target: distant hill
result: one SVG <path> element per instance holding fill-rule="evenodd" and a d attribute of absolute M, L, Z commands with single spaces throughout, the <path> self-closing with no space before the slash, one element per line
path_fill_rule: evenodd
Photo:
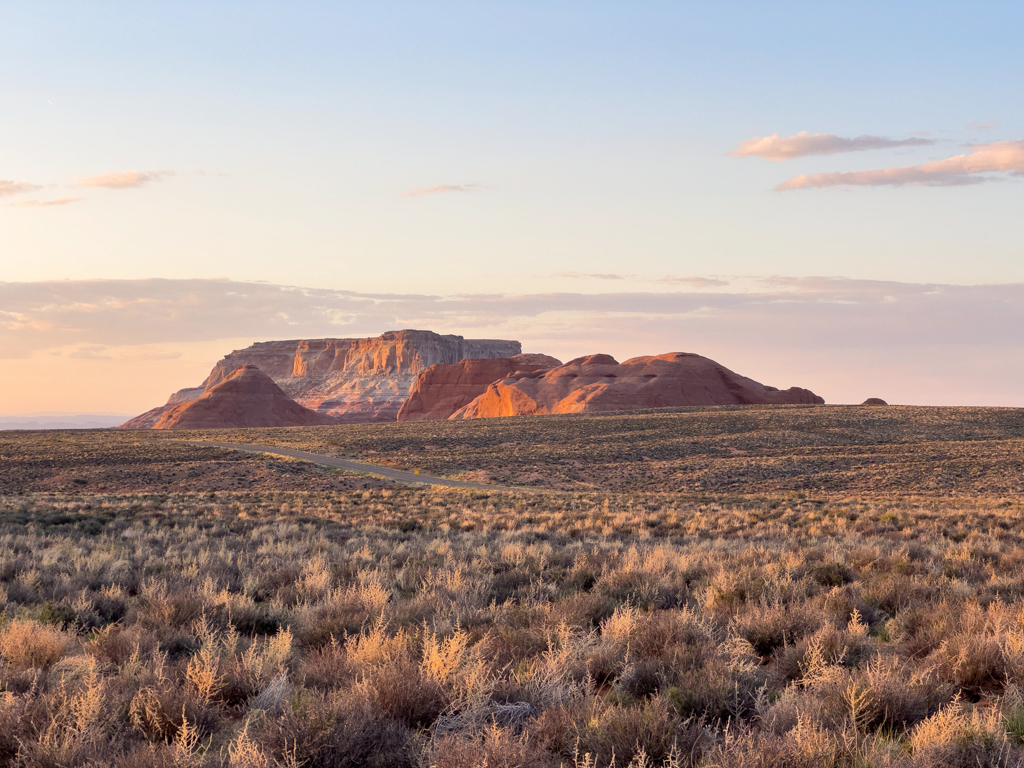
<path fill-rule="evenodd" d="M 307 426 L 329 425 L 337 423 L 334 419 L 301 406 L 289 397 L 268 376 L 253 365 L 245 365 L 237 368 L 198 398 L 179 403 L 163 413 L 153 428 L 160 429 L 244 428 L 254 427 Z"/>
<path fill-rule="evenodd" d="M 398 417 L 400 422 L 436 419 L 464 419 L 532 415 L 623 411 L 684 406 L 773 404 L 824 404 L 824 399 L 808 390 L 796 387 L 781 390 L 744 377 L 707 358 L 691 353 L 678 352 L 633 358 L 620 364 L 609 355 L 599 354 L 578 358 L 565 364 L 543 355 L 522 355 L 504 360 L 470 361 L 434 366 L 420 375 Z"/>

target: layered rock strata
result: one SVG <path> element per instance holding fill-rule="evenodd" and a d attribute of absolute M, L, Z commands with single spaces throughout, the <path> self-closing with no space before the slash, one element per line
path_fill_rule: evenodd
<path fill-rule="evenodd" d="M 354 339 L 321 339 L 259 342 L 245 349 L 233 351 L 216 364 L 205 382 L 199 387 L 183 389 L 173 394 L 167 403 L 125 423 L 124 428 L 153 428 L 165 412 L 177 405 L 193 401 L 216 386 L 240 366 L 251 364 L 267 375 L 291 398 L 304 407 L 333 418 L 336 423 L 394 421 L 417 376 L 431 366 L 440 363 L 454 363 L 467 358 L 506 358 L 521 354 L 521 343 L 511 340 L 466 339 L 456 335 L 441 335 L 430 331 L 404 330 L 388 332 L 376 338 Z"/>
<path fill-rule="evenodd" d="M 808 390 L 795 387 L 779 390 L 739 375 L 709 359 L 691 353 L 669 353 L 662 355 L 632 358 L 619 365 L 611 356 L 601 354 L 582 357 L 548 370 L 515 373 L 488 386 L 485 392 L 451 415 L 451 419 L 460 419 L 545 414 L 600 412 L 680 406 L 752 404 L 822 404 L 824 400 Z"/>
<path fill-rule="evenodd" d="M 398 421 L 416 421 L 446 419 L 484 393 L 490 384 L 516 374 L 545 370 L 561 365 L 561 360 L 542 354 L 521 354 L 512 357 L 487 359 L 469 359 L 454 363 L 441 363 L 432 366 L 418 376 L 409 396 L 398 413 Z"/>

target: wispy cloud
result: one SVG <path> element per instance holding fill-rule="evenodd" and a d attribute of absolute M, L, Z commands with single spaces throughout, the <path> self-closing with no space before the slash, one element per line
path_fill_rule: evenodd
<path fill-rule="evenodd" d="M 457 185 L 441 184 L 423 188 L 416 188 L 408 190 L 401 194 L 405 197 L 412 197 L 452 193 L 456 193 L 477 192 L 483 190 L 483 185 L 476 183 Z"/>
<path fill-rule="evenodd" d="M 995 119 L 991 120 L 968 123 L 965 127 L 967 130 L 980 131 L 986 131 L 995 129 L 1000 126 L 1000 121 Z"/>
<path fill-rule="evenodd" d="M 40 186 L 26 182 L 20 182 L 8 180 L 0 180 L 0 197 L 15 195 L 37 190 L 42 188 Z"/>
<path fill-rule="evenodd" d="M 699 289 L 722 287 L 730 285 L 730 281 L 724 279 L 695 276 L 678 277 L 672 276 L 666 276 L 655 281 L 664 284 L 686 285 L 692 288 Z"/>
<path fill-rule="evenodd" d="M 12 205 L 20 207 L 44 207 L 63 206 L 80 201 L 81 197 L 69 196 L 45 200 L 25 200 L 12 203 Z"/>
<path fill-rule="evenodd" d="M 555 277 L 570 279 L 581 279 L 615 281 L 630 281 L 638 283 L 651 283 L 683 286 L 695 290 L 724 287 L 730 285 L 730 281 L 722 279 L 697 276 L 666 276 L 659 278 L 640 277 L 634 274 L 606 273 L 584 273 L 577 271 L 568 271 L 555 273 Z"/>
<path fill-rule="evenodd" d="M 971 147 L 969 154 L 963 154 L 924 164 L 859 171 L 822 173 L 796 176 L 777 186 L 776 190 L 780 191 L 841 186 L 901 186 L 906 185 L 955 186 L 979 183 L 1001 177 L 983 174 L 1005 174 L 1024 175 L 1024 140 L 995 142 Z"/>
<path fill-rule="evenodd" d="M 88 345 L 82 345 L 71 350 L 67 354 L 67 356 L 74 359 L 93 360 L 108 360 L 112 357 L 107 353 L 110 347 L 100 344 L 92 344 Z"/>
<path fill-rule="evenodd" d="M 741 142 L 731 154 L 735 157 L 757 156 L 774 161 L 783 161 L 811 155 L 826 155 L 871 150 L 930 145 L 935 143 L 934 140 L 916 137 L 896 140 L 877 136 L 865 135 L 854 138 L 845 138 L 832 134 L 811 134 L 805 131 L 783 138 L 777 133 L 762 137 L 757 137 Z"/>
<path fill-rule="evenodd" d="M 633 276 L 613 273 L 582 273 L 574 271 L 557 273 L 556 276 L 561 278 L 578 279 L 622 280 L 628 279 Z"/>
<path fill-rule="evenodd" d="M 120 189 L 140 187 L 150 182 L 174 175 L 173 171 L 166 170 L 150 171 L 142 171 L 133 170 L 122 172 L 114 172 L 76 179 L 77 185 L 81 187 L 94 188 Z"/>

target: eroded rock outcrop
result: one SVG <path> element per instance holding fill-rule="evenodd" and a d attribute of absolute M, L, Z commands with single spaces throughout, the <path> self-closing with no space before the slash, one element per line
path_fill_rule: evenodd
<path fill-rule="evenodd" d="M 125 423 L 124 428 L 153 428 L 166 412 L 177 405 L 195 400 L 224 380 L 240 366 L 252 365 L 267 375 L 291 398 L 304 407 L 332 417 L 336 423 L 394 421 L 418 374 L 436 363 L 454 363 L 467 358 L 505 358 L 521 354 L 521 343 L 511 340 L 466 339 L 456 335 L 442 335 L 429 331 L 404 330 L 387 332 L 376 338 L 350 339 L 321 339 L 259 342 L 245 349 L 233 351 L 216 364 L 205 382 L 199 387 L 182 389 L 172 395 L 167 403 Z"/>
<path fill-rule="evenodd" d="M 398 413 L 398 421 L 416 421 L 446 419 L 484 393 L 489 384 L 508 377 L 518 372 L 528 373 L 552 368 L 561 365 L 561 360 L 542 354 L 521 354 L 512 357 L 487 359 L 469 359 L 454 363 L 441 363 L 432 366 L 418 376 L 408 398 Z"/>
<path fill-rule="evenodd" d="M 153 429 L 186 429 L 303 426 L 337 424 L 335 419 L 308 409 L 293 400 L 270 378 L 255 366 L 246 365 L 237 368 L 197 398 L 173 405 L 163 412 L 153 425 Z"/>
<path fill-rule="evenodd" d="M 457 419 L 544 414 L 597 412 L 694 405 L 768 404 L 822 404 L 824 400 L 808 390 L 795 387 L 782 391 L 739 375 L 709 359 L 691 353 L 669 353 L 663 355 L 633 358 L 620 364 L 608 355 L 593 355 L 579 358 L 549 370 L 517 373 L 489 385 L 484 393 L 449 417 Z"/>

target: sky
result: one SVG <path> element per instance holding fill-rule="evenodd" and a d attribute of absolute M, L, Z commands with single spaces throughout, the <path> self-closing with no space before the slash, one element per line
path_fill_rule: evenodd
<path fill-rule="evenodd" d="M 1024 405 L 1024 341 L 1018 340 L 1024 294 L 1024 125 L 1022 5 L 1009 3 L 399 2 L 97 2 L 7 2 L 0 25 L 0 414 L 58 411 L 135 413 L 161 403 L 171 391 L 199 383 L 221 355 L 260 339 L 371 335 L 402 327 L 521 340 L 525 349 L 568 358 L 600 351 L 626 357 L 672 351 L 696 351 L 769 385 L 810 387 L 831 402 L 857 402 L 871 395 L 911 404 Z"/>

